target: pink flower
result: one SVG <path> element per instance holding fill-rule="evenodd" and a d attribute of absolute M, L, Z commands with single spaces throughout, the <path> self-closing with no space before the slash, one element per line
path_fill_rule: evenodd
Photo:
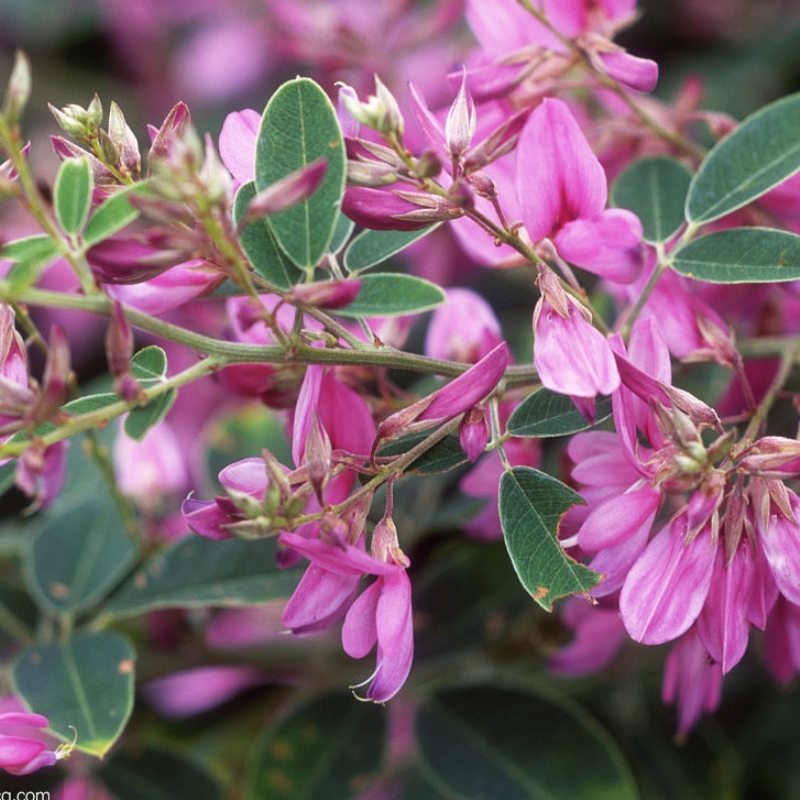
<path fill-rule="evenodd" d="M 293 533 L 282 533 L 280 539 L 281 543 L 292 548 L 310 560 L 312 564 L 290 600 L 284 615 L 284 623 L 295 632 L 308 632 L 326 627 L 345 615 L 342 631 L 343 649 L 353 658 L 363 658 L 377 645 L 377 662 L 366 697 L 375 702 L 386 702 L 398 692 L 407 678 L 413 658 L 413 632 L 410 583 L 405 570 L 409 563 L 396 547 L 384 552 L 385 560 L 370 555 L 360 546 L 341 541 L 334 543 L 320 539 L 308 539 Z M 362 575 L 374 575 L 377 579 L 353 602 L 354 592 Z M 388 524 L 384 519 L 373 532 L 373 551 L 381 551 L 382 527 Z"/>
<path fill-rule="evenodd" d="M 428 329 L 425 342 L 425 353 L 433 358 L 474 363 L 484 357 L 503 340 L 500 325 L 494 312 L 484 298 L 470 289 L 452 287 L 445 290 L 447 300 L 433 312 Z"/>
<path fill-rule="evenodd" d="M 539 280 L 541 296 L 535 308 L 533 317 L 534 343 L 534 363 L 540 380 L 544 386 L 558 393 L 584 398 L 593 398 L 598 394 L 611 394 L 619 385 L 619 375 L 613 353 L 605 337 L 590 324 L 588 311 L 564 292 L 554 274 L 548 271 L 541 273 Z"/>
<path fill-rule="evenodd" d="M 605 209 L 608 193 L 605 173 L 566 104 L 557 99 L 545 99 L 531 115 L 519 139 L 517 159 L 517 193 L 526 230 L 534 243 L 550 239 L 564 259 L 613 281 L 628 284 L 636 279 L 643 265 L 642 225 L 634 213 L 621 209 Z"/>
<path fill-rule="evenodd" d="M 56 751 L 48 750 L 46 744 L 34 738 L 30 738 L 22 732 L 27 728 L 46 728 L 49 724 L 47 718 L 39 714 L 13 711 L 0 713 L 0 769 L 15 775 L 28 775 L 43 767 L 53 766 L 60 757 Z"/>
<path fill-rule="evenodd" d="M 679 716 L 678 733 L 682 736 L 687 735 L 704 711 L 713 712 L 720 703 L 723 672 L 720 664 L 712 661 L 704 648 L 696 629 L 692 628 L 674 645 L 667 657 L 665 664 L 662 688 L 662 698 L 665 703 L 677 703 Z"/>
<path fill-rule="evenodd" d="M 657 644 L 672 640 L 685 633 L 697 618 L 705 603 L 710 589 L 718 540 L 713 538 L 709 526 L 704 527 L 691 541 L 686 540 L 688 514 L 680 513 L 653 538 L 631 569 L 622 588 L 619 601 L 621 617 L 632 639 L 647 644 Z"/>

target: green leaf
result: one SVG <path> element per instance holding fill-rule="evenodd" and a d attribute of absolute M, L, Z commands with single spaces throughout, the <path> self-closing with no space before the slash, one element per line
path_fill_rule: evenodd
<path fill-rule="evenodd" d="M 61 165 L 55 180 L 53 202 L 56 216 L 63 230 L 69 234 L 76 234 L 81 230 L 87 219 L 91 205 L 93 184 L 91 168 L 87 157 L 66 159 Z"/>
<path fill-rule="evenodd" d="M 0 584 L 0 629 L 19 641 L 30 641 L 34 632 L 38 614 L 38 610 L 28 593 L 10 585 Z"/>
<path fill-rule="evenodd" d="M 794 94 L 771 103 L 748 117 L 731 133 L 723 139 L 709 152 L 692 181 L 686 201 L 686 219 L 693 223 L 698 224 L 711 222 L 751 202 L 800 170 L 800 139 L 796 133 L 800 128 L 800 94 Z"/>
<path fill-rule="evenodd" d="M 409 275 L 397 273 L 379 273 L 360 276 L 361 288 L 355 300 L 348 306 L 330 313 L 348 317 L 371 316 L 394 316 L 420 312 L 432 309 L 444 302 L 445 296 L 442 290 L 431 282 Z"/>
<path fill-rule="evenodd" d="M 615 206 L 631 210 L 638 215 L 644 229 L 644 240 L 652 244 L 668 241 L 684 223 L 684 211 L 687 193 L 692 176 L 691 171 L 678 161 L 664 156 L 640 159 L 626 169 L 618 178 L 612 189 L 612 201 Z"/>
<path fill-rule="evenodd" d="M 161 348 L 157 346 L 148 346 L 137 352 L 133 357 L 131 361 L 131 374 L 136 380 L 143 381 L 158 381 L 165 377 L 167 369 L 167 359 L 165 351 Z"/>
<path fill-rule="evenodd" d="M 516 467 L 504 473 L 500 481 L 499 510 L 506 546 L 519 579 L 525 588 L 546 611 L 552 610 L 554 600 L 566 595 L 588 591 L 600 581 L 602 576 L 568 556 L 561 547 L 557 539 L 558 527 L 561 519 L 569 508 L 584 501 L 580 495 L 551 476 L 528 467 Z"/>
<path fill-rule="evenodd" d="M 227 607 L 257 604 L 290 596 L 298 581 L 296 572 L 279 569 L 275 563 L 276 541 L 272 539 L 254 540 L 232 539 L 217 541 L 192 535 L 167 548 L 151 559 L 129 579 L 103 610 L 114 616 L 125 616 L 161 608 Z"/>
<path fill-rule="evenodd" d="M 9 288 L 9 294 L 13 297 L 15 291 L 21 291 L 36 283 L 43 269 L 59 256 L 58 244 L 48 236 L 43 234 L 10 242 L 0 249 L 0 258 L 15 262 L 5 279 Z"/>
<path fill-rule="evenodd" d="M 240 236 L 240 242 L 245 254 L 256 272 L 272 285 L 282 289 L 289 289 L 303 278 L 303 273 L 282 252 L 269 225 L 265 219 L 259 219 L 251 222 L 242 229 Z M 240 226 L 248 204 L 256 194 L 255 183 L 251 181 L 242 185 L 236 195 L 234 206 L 234 219 Z"/>
<path fill-rule="evenodd" d="M 62 406 L 60 410 L 65 413 L 76 416 L 93 412 L 109 406 L 120 401 L 120 396 L 112 392 L 106 392 L 89 395 L 75 399 Z"/>
<path fill-rule="evenodd" d="M 33 261 L 44 263 L 55 257 L 58 253 L 58 247 L 55 241 L 46 234 L 39 234 L 10 242 L 0 248 L 0 259 L 16 262 Z"/>
<path fill-rule="evenodd" d="M 419 752 L 428 771 L 450 796 L 464 800 L 608 800 L 635 800 L 638 795 L 629 770 L 609 734 L 579 706 L 554 694 L 543 694 L 486 684 L 451 688 L 439 691 L 421 704 L 416 723 Z"/>
<path fill-rule="evenodd" d="M 355 237 L 348 247 L 344 259 L 344 264 L 347 270 L 351 272 L 363 270 L 376 265 L 386 260 L 433 231 L 438 224 L 418 230 L 410 231 L 385 231 L 368 229 L 363 231 Z"/>
<path fill-rule="evenodd" d="M 149 430 L 162 421 L 171 408 L 177 398 L 177 390 L 173 388 L 155 396 L 145 405 L 131 410 L 124 421 L 124 429 L 127 435 L 136 440 L 141 441 Z"/>
<path fill-rule="evenodd" d="M 794 280 L 800 277 L 800 236 L 781 230 L 751 227 L 724 229 L 691 241 L 674 252 L 671 258 L 671 263 L 674 269 L 686 276 L 713 283 L 768 283 Z"/>
<path fill-rule="evenodd" d="M 132 566 L 137 552 L 124 528 L 115 506 L 99 479 L 95 484 L 84 485 L 83 499 L 65 508 L 60 504 L 49 512 L 41 529 L 33 540 L 25 561 L 31 594 L 45 611 L 76 616 L 100 601 L 117 585 Z"/>
<path fill-rule="evenodd" d="M 383 752 L 385 733 L 385 712 L 380 706 L 358 702 L 346 691 L 313 699 L 274 727 L 259 745 L 251 769 L 251 777 L 246 796 L 250 800 L 348 800 L 361 796 L 371 774 L 379 769 Z"/>
<path fill-rule="evenodd" d="M 342 249 L 352 233 L 355 223 L 342 213 L 340 212 L 334 231 L 332 238 L 328 246 L 328 251 L 333 254 L 337 253 Z"/>
<path fill-rule="evenodd" d="M 295 206 L 270 217 L 268 222 L 280 247 L 293 262 L 303 269 L 316 266 L 327 250 L 339 218 L 339 208 L 345 184 L 346 160 L 343 138 L 333 106 L 324 91 L 312 79 L 298 78 L 282 85 L 271 98 L 265 109 L 256 145 L 255 185 L 259 192 L 277 181 L 323 157 L 327 160 L 327 169 L 322 183 L 313 195 Z"/>
<path fill-rule="evenodd" d="M 0 497 L 14 485 L 17 465 L 16 459 L 15 459 L 0 465 Z"/>
<path fill-rule="evenodd" d="M 460 445 L 458 436 L 450 435 L 427 450 L 413 461 L 406 469 L 406 473 L 415 472 L 422 474 L 437 474 L 447 472 L 467 462 L 467 457 Z M 390 457 L 402 455 L 423 441 L 430 435 L 430 431 L 411 435 L 382 445 L 378 452 L 378 457 Z"/>
<path fill-rule="evenodd" d="M 129 202 L 129 195 L 141 189 L 142 184 L 137 184 L 128 188 L 122 189 L 104 201 L 91 216 L 86 226 L 83 237 L 85 245 L 90 246 L 106 239 L 126 227 L 140 216 L 140 212 Z"/>
<path fill-rule="evenodd" d="M 119 634 L 108 632 L 91 632 L 61 641 L 29 648 L 20 654 L 13 663 L 13 679 L 16 690 L 30 707 L 48 718 L 51 730 L 68 742 L 73 739 L 73 729 L 77 730 L 77 747 L 84 752 L 101 757 L 110 749 L 124 729 L 133 707 L 135 653 L 129 642 Z"/>
<path fill-rule="evenodd" d="M 151 747 L 138 747 L 128 752 L 116 755 L 99 769 L 99 776 L 117 800 L 222 800 L 224 793 L 220 784 L 210 772 L 181 754 Z"/>
<path fill-rule="evenodd" d="M 593 427 L 577 409 L 569 397 L 543 387 L 530 395 L 517 407 L 508 420 L 507 430 L 512 436 L 527 438 L 539 438 L 569 435 Z M 597 423 L 611 415 L 611 399 L 601 397 L 596 400 Z"/>

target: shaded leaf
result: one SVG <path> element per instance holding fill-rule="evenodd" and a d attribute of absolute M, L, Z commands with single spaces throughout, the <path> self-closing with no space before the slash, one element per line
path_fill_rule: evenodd
<path fill-rule="evenodd" d="M 260 192 L 277 181 L 321 158 L 326 158 L 327 168 L 322 183 L 312 195 L 291 208 L 270 217 L 268 222 L 280 247 L 294 263 L 303 268 L 314 267 L 326 252 L 339 219 L 339 208 L 344 189 L 346 159 L 342 134 L 334 108 L 324 91 L 312 79 L 298 78 L 282 85 L 269 100 L 263 115 L 256 146 L 255 186 Z"/>
<path fill-rule="evenodd" d="M 753 227 L 724 229 L 691 241 L 674 252 L 671 258 L 671 264 L 675 270 L 688 277 L 714 283 L 757 283 L 789 281 L 800 278 L 800 236 L 781 230 Z"/>
<path fill-rule="evenodd" d="M 500 481 L 499 510 L 506 546 L 520 581 L 533 598 L 546 610 L 551 611 L 555 599 L 566 595 L 588 591 L 600 581 L 601 575 L 574 560 L 563 551 L 557 539 L 558 527 L 561 519 L 569 508 L 584 501 L 580 495 L 551 476 L 529 467 L 516 467 L 504 473 Z"/>
<path fill-rule="evenodd" d="M 423 762 L 439 783 L 463 800 L 485 800 L 497 798 L 504 800 L 634 800 L 638 796 L 630 773 L 611 737 L 579 706 L 561 697 L 487 684 L 444 689 L 423 702 L 417 717 L 417 734 Z M 576 753 L 580 764 L 576 769 Z"/>
<path fill-rule="evenodd" d="M 299 578 L 295 572 L 278 569 L 275 563 L 276 541 L 272 539 L 256 540 L 233 539 L 218 541 L 192 535 L 174 544 L 146 562 L 141 569 L 131 576 L 106 606 L 105 611 L 113 616 L 123 616 L 161 608 L 252 605 L 290 596 Z"/>
<path fill-rule="evenodd" d="M 251 778 L 247 794 L 248 800 L 282 800 L 347 800 L 360 796 L 379 767 L 383 753 L 385 732 L 384 711 L 380 706 L 357 702 L 347 691 L 316 698 L 297 710 L 273 728 L 259 745 L 251 769 Z"/>
<path fill-rule="evenodd" d="M 684 211 L 687 193 L 692 176 L 690 170 L 678 161 L 664 156 L 640 159 L 627 168 L 616 181 L 612 189 L 612 201 L 615 206 L 631 210 L 640 218 L 644 229 L 644 240 L 649 243 L 665 242 L 671 238 L 684 223 Z"/>
<path fill-rule="evenodd" d="M 423 474 L 433 474 L 447 472 L 467 462 L 467 457 L 461 447 L 458 436 L 454 435 L 449 435 L 419 456 L 406 468 L 405 473 L 416 472 Z M 381 446 L 378 452 L 378 457 L 388 457 L 397 456 L 407 452 L 430 436 L 430 431 L 403 437 L 395 441 L 389 442 Z"/>
<path fill-rule="evenodd" d="M 148 747 L 116 755 L 98 771 L 99 776 L 117 800 L 222 800 L 224 792 L 216 778 L 203 767 L 179 753 Z"/>
<path fill-rule="evenodd" d="M 245 254 L 256 272 L 272 285 L 282 289 L 288 289 L 302 279 L 303 273 L 282 252 L 266 219 L 258 219 L 247 224 L 240 233 L 240 242 Z M 251 181 L 242 185 L 236 195 L 234 207 L 234 217 L 239 226 L 244 217 L 247 205 L 256 194 L 255 183 Z"/>
<path fill-rule="evenodd" d="M 84 486 L 81 501 L 65 507 L 61 503 L 49 512 L 41 529 L 31 543 L 26 560 L 26 568 L 32 595 L 44 610 L 63 614 L 78 615 L 103 599 L 122 579 L 134 562 L 137 552 L 124 528 L 113 501 L 98 481 Z"/>
<path fill-rule="evenodd" d="M 344 263 L 346 269 L 351 272 L 363 270 L 381 263 L 430 233 L 439 225 L 439 224 L 412 231 L 374 230 L 368 229 L 361 232 L 352 241 L 345 252 Z"/>
<path fill-rule="evenodd" d="M 127 639 L 113 632 L 91 632 L 61 641 L 29 648 L 21 653 L 13 663 L 13 679 L 16 690 L 30 707 L 48 718 L 51 730 L 68 742 L 73 739 L 73 729 L 77 730 L 77 748 L 100 758 L 110 749 L 125 727 L 133 706 L 135 652 Z"/>
<path fill-rule="evenodd" d="M 800 93 L 775 101 L 746 118 L 735 130 L 723 139 L 709 152 L 692 181 L 686 201 L 686 219 L 696 224 L 707 223 L 723 216 L 751 202 L 800 170 L 800 138 L 796 135 L 800 125 Z"/>
<path fill-rule="evenodd" d="M 557 393 L 543 387 L 527 397 L 512 413 L 507 424 L 507 430 L 512 436 L 527 438 L 541 438 L 568 435 L 593 427 L 577 409 L 569 396 Z M 596 401 L 597 423 L 611 415 L 611 400 L 607 397 L 598 397 Z"/>
<path fill-rule="evenodd" d="M 330 312 L 342 316 L 350 317 L 367 316 L 394 316 L 420 312 L 432 309 L 444 302 L 445 296 L 442 290 L 433 283 L 410 275 L 394 273 L 379 273 L 360 276 L 361 288 L 355 300 L 345 308 Z"/>
<path fill-rule="evenodd" d="M 56 216 L 63 230 L 69 234 L 76 234 L 81 230 L 87 219 L 91 205 L 93 182 L 89 160 L 85 157 L 67 159 L 61 164 L 54 184 L 53 203 Z"/>
<path fill-rule="evenodd" d="M 129 194 L 141 190 L 142 184 L 136 185 L 120 190 L 107 199 L 97 208 L 88 221 L 84 232 L 83 239 L 85 245 L 90 246 L 106 239 L 126 227 L 140 216 L 140 212 L 129 202 Z"/>
<path fill-rule="evenodd" d="M 146 404 L 131 410 L 124 421 L 124 429 L 127 435 L 136 440 L 141 441 L 149 430 L 163 420 L 177 398 L 177 390 L 172 388 L 154 397 Z"/>

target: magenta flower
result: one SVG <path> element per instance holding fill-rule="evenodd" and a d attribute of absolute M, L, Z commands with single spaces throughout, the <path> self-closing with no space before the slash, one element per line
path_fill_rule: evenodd
<path fill-rule="evenodd" d="M 613 353 L 605 337 L 590 324 L 590 315 L 586 309 L 563 291 L 556 276 L 548 270 L 540 274 L 539 283 L 541 296 L 535 308 L 533 317 L 534 343 L 534 363 L 540 380 L 544 386 L 556 392 L 582 398 L 593 398 L 598 394 L 611 394 L 619 385 L 620 379 Z"/>
<path fill-rule="evenodd" d="M 545 99 L 531 115 L 519 139 L 517 159 L 517 192 L 524 224 L 532 243 L 550 238 L 562 258 L 612 281 L 630 283 L 636 279 L 643 265 L 642 226 L 635 214 L 623 209 L 606 209 L 608 192 L 605 173 L 566 104 L 557 99 Z"/>
<path fill-rule="evenodd" d="M 218 478 L 226 494 L 218 496 L 212 501 L 202 501 L 190 497 L 183 501 L 181 511 L 185 521 L 192 531 L 206 537 L 214 539 L 224 539 L 231 538 L 239 528 L 245 527 L 258 516 L 267 489 L 270 484 L 265 461 L 259 458 L 248 458 L 227 466 L 219 473 Z"/>
<path fill-rule="evenodd" d="M 711 660 L 702 643 L 696 629 L 692 628 L 674 645 L 667 657 L 665 664 L 662 688 L 662 696 L 664 703 L 677 703 L 679 717 L 678 732 L 681 737 L 687 735 L 703 712 L 712 712 L 719 706 L 723 676 L 721 665 Z"/>
<path fill-rule="evenodd" d="M 629 573 L 622 588 L 619 601 L 621 616 L 632 639 L 647 644 L 657 644 L 673 640 L 687 631 L 697 618 L 705 603 L 710 589 L 718 540 L 712 537 L 709 525 L 705 527 L 689 542 L 687 538 L 687 513 L 680 513 L 652 539 Z"/>
<path fill-rule="evenodd" d="M 343 616 L 342 641 L 345 652 L 353 658 L 363 658 L 377 645 L 377 662 L 366 697 L 375 702 L 386 702 L 398 692 L 407 678 L 413 658 L 413 632 L 410 583 L 406 571 L 408 562 L 396 547 L 384 553 L 386 561 L 366 553 L 363 547 L 342 541 L 333 543 L 320 539 L 308 539 L 293 533 L 282 533 L 280 539 L 281 543 L 292 548 L 311 561 L 311 565 L 292 596 L 284 614 L 284 624 L 295 632 L 304 633 L 325 628 Z M 377 579 L 353 602 L 354 592 L 362 575 L 374 575 Z M 381 537 L 381 521 L 373 534 L 373 551 Z"/>
<path fill-rule="evenodd" d="M 379 425 L 375 445 L 380 440 L 435 427 L 466 412 L 489 395 L 495 388 L 502 378 L 508 363 L 508 351 L 505 342 L 501 342 L 488 354 L 464 373 L 441 388 L 411 405 L 389 416 Z"/>
<path fill-rule="evenodd" d="M 479 294 L 469 289 L 452 287 L 445 290 L 446 302 L 433 311 L 427 333 L 425 343 L 425 352 L 429 357 L 441 359 L 475 363 L 485 356 L 503 341 L 500 324 L 491 306 Z"/>
<path fill-rule="evenodd" d="M 0 714 L 0 768 L 14 775 L 28 775 L 43 767 L 53 766 L 62 755 L 55 751 L 48 749 L 45 743 L 25 735 L 18 729 L 35 728 L 46 728 L 49 724 L 47 718 L 39 714 L 11 711 Z"/>

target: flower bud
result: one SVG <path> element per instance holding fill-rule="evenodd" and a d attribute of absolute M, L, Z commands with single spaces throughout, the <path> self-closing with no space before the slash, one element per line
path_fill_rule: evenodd
<path fill-rule="evenodd" d="M 318 498 L 320 505 L 324 505 L 322 494 L 331 470 L 332 454 L 331 442 L 327 432 L 319 420 L 319 416 L 314 408 L 311 414 L 311 419 L 305 443 L 304 458 L 308 479 Z"/>
<path fill-rule="evenodd" d="M 467 73 L 465 68 L 462 74 L 462 81 L 457 95 L 448 112 L 445 124 L 445 136 L 448 149 L 454 159 L 459 159 L 469 146 L 476 130 L 476 115 L 472 98 L 467 88 Z"/>
<path fill-rule="evenodd" d="M 19 123 L 30 96 L 31 90 L 31 77 L 30 62 L 22 51 L 17 51 L 4 98 L 2 108 L 2 115 L 9 126 L 13 126 Z"/>
<path fill-rule="evenodd" d="M 360 101 L 355 91 L 351 87 L 341 84 L 340 89 L 339 100 L 347 112 L 357 121 L 369 128 L 375 130 L 384 135 L 391 135 L 402 136 L 404 128 L 404 121 L 397 102 L 393 95 L 376 74 L 375 78 L 376 94 L 369 96 L 366 102 Z"/>
<path fill-rule="evenodd" d="M 484 406 L 476 405 L 464 414 L 459 427 L 459 440 L 462 448 L 471 462 L 475 462 L 483 452 L 487 444 L 489 431 Z"/>
<path fill-rule="evenodd" d="M 95 94 L 87 109 L 75 104 L 69 104 L 60 109 L 55 108 L 51 103 L 47 105 L 54 116 L 59 126 L 63 130 L 77 140 L 85 142 L 93 138 L 97 135 L 102 118 L 102 107 L 99 97 Z"/>
<path fill-rule="evenodd" d="M 291 288 L 286 296 L 286 301 L 292 304 L 335 310 L 346 307 L 355 300 L 361 290 L 361 281 L 357 279 L 319 281 L 309 284 L 298 284 Z"/>
<path fill-rule="evenodd" d="M 141 169 L 141 156 L 138 142 L 132 130 L 128 125 L 122 112 L 117 103 L 112 101 L 110 105 L 108 128 L 108 137 L 115 145 L 119 154 L 118 162 L 122 172 L 135 178 L 139 176 Z"/>
<path fill-rule="evenodd" d="M 295 205 L 310 197 L 319 187 L 323 180 L 327 170 L 327 159 L 319 158 L 308 165 L 293 172 L 281 180 L 277 181 L 255 195 L 248 205 L 244 222 L 248 222 L 278 213 Z"/>

